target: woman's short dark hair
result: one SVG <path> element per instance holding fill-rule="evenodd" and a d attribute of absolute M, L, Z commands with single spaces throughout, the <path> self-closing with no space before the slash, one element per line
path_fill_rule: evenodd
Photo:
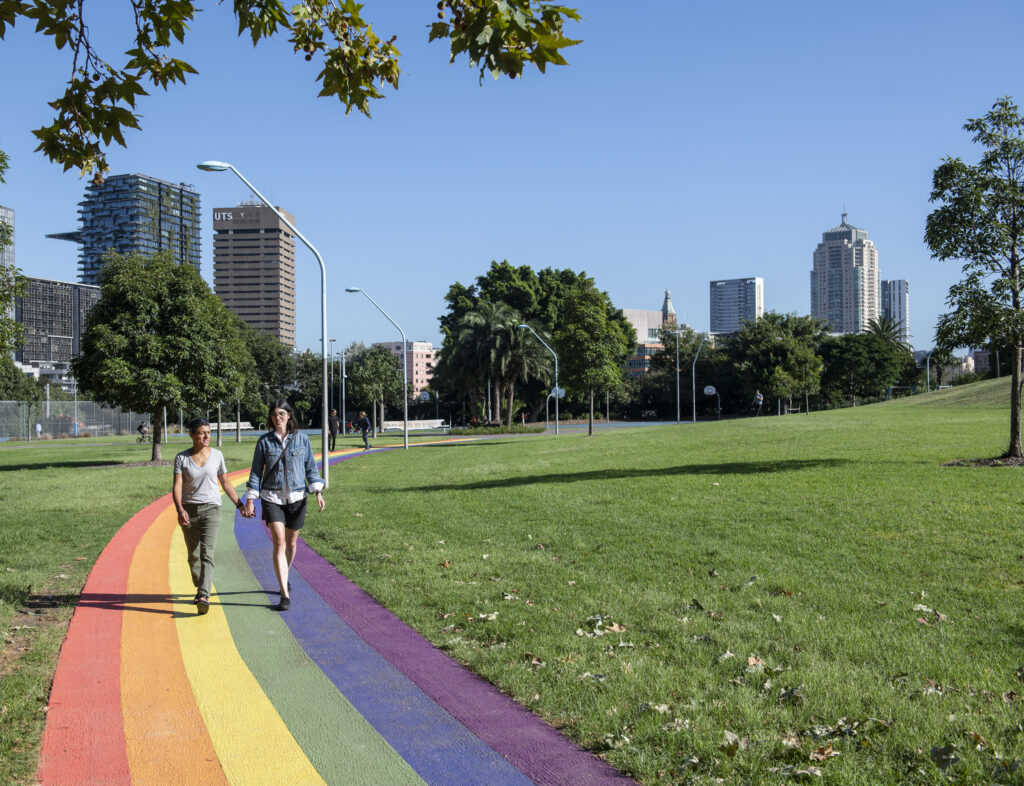
<path fill-rule="evenodd" d="M 292 434 L 296 433 L 299 429 L 294 410 L 288 401 L 284 399 L 276 399 L 270 406 L 268 412 L 268 423 L 273 431 L 273 412 L 279 409 L 288 412 L 288 417 L 286 429 L 287 433 Z"/>
<path fill-rule="evenodd" d="M 205 426 L 209 427 L 210 425 L 209 421 L 203 418 L 194 418 L 188 422 L 188 430 L 189 434 L 193 434 L 197 432 L 200 427 Z"/>

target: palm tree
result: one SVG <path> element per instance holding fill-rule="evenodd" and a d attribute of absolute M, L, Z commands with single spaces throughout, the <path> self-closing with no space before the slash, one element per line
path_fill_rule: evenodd
<path fill-rule="evenodd" d="M 507 392 L 507 425 L 511 426 L 513 414 L 515 384 L 520 378 L 525 382 L 535 378 L 547 383 L 551 380 L 553 365 L 546 350 L 526 331 L 519 328 L 520 323 L 517 319 L 514 324 L 501 324 L 498 330 L 498 365 L 499 375 Z"/>
<path fill-rule="evenodd" d="M 878 337 L 889 343 L 893 344 L 901 348 L 909 349 L 909 345 L 902 339 L 902 329 L 903 325 L 902 321 L 892 319 L 891 317 L 883 316 L 870 319 L 864 332 Z"/>
<path fill-rule="evenodd" d="M 505 376 L 502 372 L 509 343 L 507 336 L 522 321 L 519 312 L 504 303 L 495 304 L 482 299 L 475 308 L 464 315 L 459 323 L 457 338 L 467 364 L 476 371 L 481 389 L 490 379 L 493 389 L 494 419 L 501 421 L 501 402 L 504 389 Z"/>

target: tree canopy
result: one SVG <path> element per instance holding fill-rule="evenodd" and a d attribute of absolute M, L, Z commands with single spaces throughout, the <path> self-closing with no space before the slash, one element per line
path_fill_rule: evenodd
<path fill-rule="evenodd" d="M 505 261 L 493 261 L 487 272 L 476 278 L 474 285 L 452 284 L 447 294 L 448 312 L 439 318 L 444 339 L 435 368 L 433 387 L 455 400 L 467 399 L 472 407 L 483 402 L 490 381 L 494 418 L 500 418 L 503 406 L 507 422 L 511 423 L 517 391 L 533 414 L 543 410 L 547 391 L 543 386 L 553 382 L 553 359 L 544 347 L 518 324 L 529 324 L 552 345 L 556 344 L 558 331 L 570 327 L 574 308 L 580 318 L 594 316 L 587 310 L 600 304 L 602 327 L 613 346 L 612 354 L 618 358 L 620 337 L 630 344 L 626 356 L 635 348 L 633 328 L 604 292 L 597 290 L 594 280 L 581 271 L 546 269 L 537 272 L 525 265 L 516 267 Z M 600 390 L 612 390 L 621 386 L 621 376 L 610 375 Z M 589 385 L 576 385 L 576 394 L 590 394 Z M 554 347 L 562 363 L 563 350 Z M 573 351 L 568 344 L 565 352 Z"/>
<path fill-rule="evenodd" d="M 243 393 L 245 371 L 253 362 L 240 335 L 234 318 L 191 265 L 177 265 L 166 251 L 148 258 L 138 254 L 122 255 L 112 252 L 107 255 L 100 277 L 102 295 L 88 315 L 79 355 L 71 360 L 72 372 L 82 388 L 103 404 L 151 413 L 153 429 L 153 461 L 160 460 L 163 415 L 167 409 L 207 408 L 222 400 L 233 401 Z"/>
<path fill-rule="evenodd" d="M 0 0 L 0 40 L 19 20 L 33 23 L 37 32 L 51 39 L 56 49 L 70 51 L 70 72 L 64 94 L 49 103 L 56 113 L 51 124 L 35 130 L 39 150 L 56 163 L 100 178 L 108 169 L 105 151 L 113 142 L 125 147 L 124 130 L 141 128 L 137 98 L 147 95 L 147 86 L 165 89 L 197 72 L 191 64 L 172 55 L 175 45 L 184 43 L 201 10 L 193 0 L 130 0 L 117 8 L 134 20 L 134 37 L 125 43 L 123 62 L 114 65 L 98 50 L 85 9 L 114 13 L 109 2 L 89 3 L 84 0 Z M 304 0 L 287 9 L 284 0 L 233 0 L 238 35 L 251 37 L 253 45 L 282 34 L 307 61 L 320 60 L 320 95 L 338 98 L 349 113 L 353 108 L 369 116 L 371 99 L 381 99 L 385 85 L 398 89 L 400 70 L 396 36 L 380 37 L 363 14 L 363 5 L 352 0 Z M 437 0 L 434 21 L 429 26 L 429 40 L 448 40 L 452 63 L 464 53 L 483 79 L 486 73 L 516 79 L 531 62 L 542 74 L 549 64 L 565 65 L 562 50 L 580 42 L 564 36 L 564 23 L 581 19 L 574 8 L 540 0 Z"/>
<path fill-rule="evenodd" d="M 353 396 L 369 402 L 373 413 L 373 426 L 375 434 L 377 429 L 377 404 L 382 407 L 386 403 L 401 402 L 403 388 L 401 360 L 386 347 L 376 346 L 368 349 L 349 361 L 348 372 L 349 385 Z"/>
<path fill-rule="evenodd" d="M 946 303 L 953 309 L 940 317 L 936 334 L 938 345 L 951 349 L 960 346 L 981 346 L 990 341 L 1012 348 L 1012 392 L 1010 406 L 1010 437 L 1006 456 L 1017 458 L 1024 456 L 1021 443 L 1022 343 L 1024 336 L 1024 309 L 1021 302 L 1022 278 L 1021 260 L 1024 255 L 1024 120 L 1009 96 L 999 99 L 983 117 L 969 120 L 963 128 L 973 134 L 972 140 L 983 147 L 978 164 L 968 164 L 959 158 L 945 158 L 934 172 L 930 201 L 940 205 L 927 217 L 925 239 L 934 257 L 940 260 L 963 259 L 962 279 L 950 289 Z"/>

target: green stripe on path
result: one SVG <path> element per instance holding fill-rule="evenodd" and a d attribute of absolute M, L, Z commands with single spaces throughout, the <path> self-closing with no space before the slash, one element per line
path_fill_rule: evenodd
<path fill-rule="evenodd" d="M 388 786 L 425 783 L 416 773 L 358 712 L 305 653 L 277 612 L 270 608 L 265 593 L 250 570 L 234 536 L 235 508 L 229 503 L 224 505 L 216 552 L 216 588 L 223 588 L 225 594 L 214 594 L 211 602 L 222 604 L 233 638 L 241 656 L 313 765 L 328 783 L 352 783 L 356 777 L 360 784 Z M 257 518 L 245 523 L 256 528 L 264 526 Z M 272 754 L 274 740 L 267 740 L 268 753 Z"/>

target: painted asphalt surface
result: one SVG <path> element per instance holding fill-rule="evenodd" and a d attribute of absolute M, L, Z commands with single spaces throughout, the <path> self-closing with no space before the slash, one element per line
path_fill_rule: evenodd
<path fill-rule="evenodd" d="M 192 602 L 194 591 L 169 494 L 146 507 L 125 524 L 100 555 L 83 591 L 63 646 L 51 693 L 39 771 L 42 784 L 488 784 L 565 784 L 569 786 L 632 782 L 429 644 L 302 542 L 292 572 L 292 609 L 282 614 L 271 609 L 278 599 L 267 532 L 259 520 L 245 520 L 226 503 L 216 549 L 216 579 L 208 615 L 198 617 Z M 367 452 L 346 450 L 331 454 L 331 463 L 395 448 Z M 247 470 L 230 475 L 239 485 L 248 478 Z"/>

